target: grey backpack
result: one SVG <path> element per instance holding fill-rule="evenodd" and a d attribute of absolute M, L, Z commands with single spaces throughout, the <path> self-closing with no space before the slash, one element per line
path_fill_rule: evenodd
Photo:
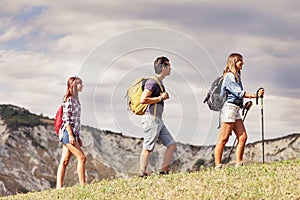
<path fill-rule="evenodd" d="M 207 103 L 210 110 L 216 111 L 220 111 L 222 109 L 223 105 L 224 104 L 226 99 L 226 95 L 221 96 L 221 88 L 223 81 L 223 75 L 216 78 L 211 85 L 211 86 L 210 90 L 209 90 L 207 95 L 204 100 L 203 103 Z"/>

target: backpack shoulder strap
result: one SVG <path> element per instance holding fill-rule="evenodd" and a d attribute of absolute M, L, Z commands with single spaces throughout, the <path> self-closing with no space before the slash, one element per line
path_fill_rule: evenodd
<path fill-rule="evenodd" d="M 156 76 L 154 76 L 150 78 L 154 79 L 159 86 L 162 92 L 165 92 L 163 86 L 162 87 L 161 83 Z"/>
<path fill-rule="evenodd" d="M 159 86 L 161 91 L 164 92 L 166 92 L 164 90 L 164 86 L 163 88 L 161 83 L 156 76 L 152 76 L 154 77 L 148 77 L 150 78 L 156 81 L 156 82 Z M 156 113 L 157 107 L 157 103 L 155 103 L 154 108 L 154 120 L 156 120 Z"/>

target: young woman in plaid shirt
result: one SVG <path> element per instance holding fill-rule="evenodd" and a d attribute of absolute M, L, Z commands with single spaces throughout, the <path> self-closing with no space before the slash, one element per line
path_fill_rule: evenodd
<path fill-rule="evenodd" d="M 58 169 L 57 174 L 57 189 L 62 187 L 66 169 L 72 154 L 76 157 L 78 161 L 77 170 L 79 178 L 80 184 L 83 185 L 85 184 L 85 163 L 86 157 L 81 148 L 82 144 L 82 141 L 80 137 L 80 121 L 81 107 L 78 93 L 82 91 L 83 86 L 81 78 L 76 77 L 70 77 L 67 82 L 67 89 L 64 100 L 63 105 L 63 124 L 61 128 L 59 136 L 60 140 L 63 144 L 62 155 Z"/>

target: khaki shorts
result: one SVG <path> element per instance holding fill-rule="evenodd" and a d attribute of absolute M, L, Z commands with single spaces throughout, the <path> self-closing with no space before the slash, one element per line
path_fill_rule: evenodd
<path fill-rule="evenodd" d="M 151 151 L 153 150 L 155 145 L 156 141 L 157 140 L 161 141 L 163 145 L 167 147 L 172 144 L 176 143 L 169 131 L 165 125 L 162 119 L 158 118 L 157 117 L 155 121 L 152 115 L 146 113 L 141 117 L 142 125 L 144 132 L 144 136 L 143 149 L 145 149 Z"/>
<path fill-rule="evenodd" d="M 239 119 L 242 119 L 239 110 L 240 112 L 240 107 L 234 104 L 226 102 L 223 106 L 222 110 L 221 111 L 221 122 L 234 122 Z"/>

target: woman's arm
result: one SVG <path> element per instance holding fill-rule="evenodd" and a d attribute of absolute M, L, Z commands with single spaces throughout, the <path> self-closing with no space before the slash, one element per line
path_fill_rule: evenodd
<path fill-rule="evenodd" d="M 65 106 L 64 115 L 65 115 L 63 120 L 64 120 L 66 125 L 66 129 L 68 133 L 69 137 L 69 140 L 72 145 L 74 144 L 75 140 L 73 132 L 71 125 L 72 123 L 73 125 L 72 116 L 72 105 L 73 107 L 72 103 L 72 99 L 70 96 L 66 101 L 64 105 Z"/>
<path fill-rule="evenodd" d="M 257 97 L 256 94 L 252 94 L 245 92 L 244 97 L 245 98 L 256 98 Z M 264 89 L 260 89 L 258 92 L 258 98 L 262 97 L 264 94 Z"/>
<path fill-rule="evenodd" d="M 75 142 L 75 140 L 74 135 L 72 130 L 71 125 L 66 125 L 66 128 L 68 132 L 70 144 L 71 142 L 72 146 Z"/>
<path fill-rule="evenodd" d="M 247 92 L 244 93 L 244 98 L 256 98 L 256 94 L 252 94 Z"/>

